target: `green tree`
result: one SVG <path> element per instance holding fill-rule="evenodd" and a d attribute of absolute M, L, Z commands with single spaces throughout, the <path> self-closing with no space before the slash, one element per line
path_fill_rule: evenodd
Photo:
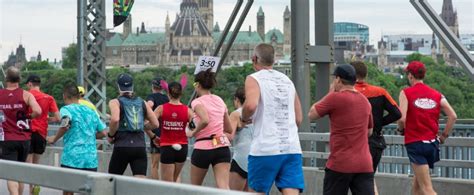
<path fill-rule="evenodd" d="M 30 71 L 41 70 L 45 70 L 54 69 L 54 67 L 50 65 L 47 61 L 31 61 L 27 63 L 20 69 L 23 71 Z"/>
<path fill-rule="evenodd" d="M 66 48 L 65 55 L 62 60 L 63 62 L 63 66 L 62 64 L 63 69 L 66 69 L 77 68 L 77 61 L 78 57 L 77 44 L 73 43 Z"/>

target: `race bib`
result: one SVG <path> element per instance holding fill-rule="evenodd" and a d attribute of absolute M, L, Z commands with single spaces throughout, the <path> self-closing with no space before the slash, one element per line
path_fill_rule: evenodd
<path fill-rule="evenodd" d="M 214 147 L 223 146 L 230 146 L 230 142 L 228 138 L 226 137 L 228 136 L 222 135 L 220 136 L 214 136 L 212 140 L 212 143 Z"/>
<path fill-rule="evenodd" d="M 195 72 L 194 73 L 195 75 L 202 71 L 206 71 L 206 70 L 211 68 L 212 69 L 211 71 L 216 73 L 218 65 L 220 61 L 220 59 L 219 57 L 209 56 L 200 56 L 198 61 L 196 64 Z"/>

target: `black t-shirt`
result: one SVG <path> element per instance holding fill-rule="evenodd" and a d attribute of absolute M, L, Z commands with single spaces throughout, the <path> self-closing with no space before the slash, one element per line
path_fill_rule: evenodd
<path fill-rule="evenodd" d="M 153 111 L 159 106 L 168 102 L 169 102 L 169 97 L 161 93 L 154 93 L 149 95 L 148 95 L 146 99 L 147 103 L 148 101 L 152 101 L 154 104 L 152 108 Z"/>

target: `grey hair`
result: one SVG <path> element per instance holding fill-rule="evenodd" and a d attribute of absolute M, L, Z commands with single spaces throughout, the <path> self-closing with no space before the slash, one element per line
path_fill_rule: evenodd
<path fill-rule="evenodd" d="M 254 50 L 254 54 L 257 58 L 257 63 L 264 66 L 272 66 L 274 62 L 274 59 L 275 51 L 272 45 L 264 43 L 260 43 L 262 44 L 257 45 Z"/>

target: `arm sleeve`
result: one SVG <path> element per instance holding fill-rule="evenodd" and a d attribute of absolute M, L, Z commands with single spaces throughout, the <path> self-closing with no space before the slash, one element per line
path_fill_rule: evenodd
<path fill-rule="evenodd" d="M 334 105 L 333 102 L 338 102 L 336 101 L 335 101 L 336 95 L 335 93 L 331 93 L 325 97 L 319 102 L 315 105 L 315 108 L 319 116 L 323 117 L 324 116 L 331 113 L 332 109 L 334 109 Z"/>
<path fill-rule="evenodd" d="M 95 116 L 97 121 L 97 127 L 96 131 L 98 132 L 102 132 L 106 127 L 105 123 L 104 122 L 100 120 L 98 116 Z"/>
<path fill-rule="evenodd" d="M 60 114 L 61 118 L 66 116 L 70 118 L 71 120 L 73 119 L 72 115 L 66 107 L 64 107 L 60 109 Z"/>
<path fill-rule="evenodd" d="M 396 103 L 390 95 L 385 91 L 384 94 L 384 110 L 385 110 L 389 113 L 383 117 L 383 121 L 382 126 L 384 126 L 394 122 L 400 119 L 401 117 L 401 113 Z"/>
<path fill-rule="evenodd" d="M 57 104 L 54 98 L 52 97 L 51 96 L 51 101 L 49 111 L 50 113 L 54 113 L 59 111 L 58 106 L 57 108 Z"/>

